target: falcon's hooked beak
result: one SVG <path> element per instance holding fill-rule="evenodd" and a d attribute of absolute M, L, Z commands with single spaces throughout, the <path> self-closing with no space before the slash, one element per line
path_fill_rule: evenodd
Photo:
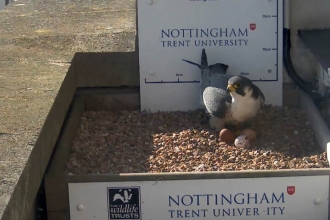
<path fill-rule="evenodd" d="M 228 93 L 235 91 L 236 89 L 234 86 L 230 85 L 228 85 L 227 88 L 227 92 L 230 92 Z"/>

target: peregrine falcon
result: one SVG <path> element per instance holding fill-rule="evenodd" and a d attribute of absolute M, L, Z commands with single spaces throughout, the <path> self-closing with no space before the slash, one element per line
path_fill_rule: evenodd
<path fill-rule="evenodd" d="M 217 63 L 209 66 L 205 49 L 202 50 L 201 65 L 187 60 L 182 59 L 184 61 L 197 66 L 201 69 L 200 93 L 202 104 L 210 116 L 210 127 L 218 132 L 226 126 L 224 125 L 232 125 L 237 126 L 246 122 L 257 114 L 260 108 L 265 103 L 265 98 L 261 90 L 248 78 L 241 76 L 227 75 L 226 73 L 229 66 L 221 63 Z"/>

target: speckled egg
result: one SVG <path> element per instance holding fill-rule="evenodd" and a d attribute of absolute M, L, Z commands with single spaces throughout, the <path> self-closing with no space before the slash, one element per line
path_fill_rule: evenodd
<path fill-rule="evenodd" d="M 222 142 L 230 143 L 234 143 L 236 136 L 235 132 L 232 130 L 228 129 L 224 128 L 226 129 L 222 129 L 219 134 L 220 140 Z"/>
<path fill-rule="evenodd" d="M 248 148 L 250 147 L 250 143 L 249 142 L 246 135 L 242 135 L 238 136 L 235 140 L 234 143 L 237 148 Z"/>

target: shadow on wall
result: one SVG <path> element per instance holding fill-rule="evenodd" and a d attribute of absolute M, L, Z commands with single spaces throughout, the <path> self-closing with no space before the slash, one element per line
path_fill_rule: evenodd
<path fill-rule="evenodd" d="M 139 58 L 138 41 L 138 37 L 136 34 L 135 39 L 135 51 L 127 52 L 80 52 L 76 53 L 72 61 L 73 65 L 75 66 L 76 82 L 77 87 L 107 87 L 130 86 L 139 86 Z"/>
<path fill-rule="evenodd" d="M 106 87 L 129 86 L 139 86 L 139 74 L 138 55 L 138 51 L 132 52 L 114 52 L 92 53 L 76 53 L 73 60 L 73 63 L 75 67 L 76 79 L 77 87 Z"/>
<path fill-rule="evenodd" d="M 4 8 L 6 4 L 7 6 L 7 3 L 8 5 L 7 0 L 6 1 L 4 0 L 0 0 L 0 10 Z"/>

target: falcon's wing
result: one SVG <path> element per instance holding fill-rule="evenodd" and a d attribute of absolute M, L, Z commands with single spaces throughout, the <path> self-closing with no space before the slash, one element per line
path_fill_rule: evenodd
<path fill-rule="evenodd" d="M 228 80 L 232 76 L 224 74 L 210 74 L 208 78 L 204 77 L 208 74 L 204 74 L 202 82 L 203 90 L 203 102 L 208 112 L 212 115 L 219 118 L 224 118 L 226 115 L 227 111 L 226 102 L 231 102 L 231 95 L 226 92 Z"/>
<path fill-rule="evenodd" d="M 227 93 L 225 90 L 216 88 L 214 87 L 208 87 L 204 89 L 203 94 L 203 102 L 209 114 L 210 114 L 218 118 L 225 118 L 227 113 L 227 109 L 226 102 L 231 102 L 231 98 Z"/>
<path fill-rule="evenodd" d="M 262 92 L 258 86 L 258 88 L 261 98 L 261 105 L 263 106 L 265 102 L 265 97 L 263 93 Z"/>
<path fill-rule="evenodd" d="M 260 95 L 261 101 L 261 105 L 264 105 L 265 101 L 265 97 L 263 93 L 260 89 L 259 87 L 254 84 L 252 85 L 253 89 L 252 97 L 256 99 L 259 98 Z"/>
<path fill-rule="evenodd" d="M 226 75 L 227 67 L 229 66 L 221 63 L 217 63 L 213 65 L 208 66 L 207 56 L 205 50 L 206 49 L 202 49 L 201 63 L 200 65 L 196 63 L 182 59 L 186 62 L 194 65 L 198 67 L 201 71 L 200 92 L 203 104 L 208 112 L 210 114 L 214 116 L 219 118 L 223 118 L 226 116 L 227 110 L 226 102 L 231 102 L 231 96 L 226 91 L 229 78 L 233 75 Z"/>

